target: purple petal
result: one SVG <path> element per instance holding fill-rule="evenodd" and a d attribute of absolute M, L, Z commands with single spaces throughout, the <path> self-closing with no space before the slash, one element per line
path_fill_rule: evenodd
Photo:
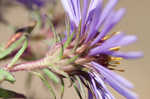
<path fill-rule="evenodd" d="M 102 80 L 98 74 L 94 73 L 93 73 L 95 77 L 94 76 L 95 79 L 104 90 L 105 92 L 106 97 L 110 97 L 107 99 L 115 99 L 115 98 L 110 92 L 105 85 L 103 80 Z"/>
<path fill-rule="evenodd" d="M 118 39 L 116 41 L 114 40 L 113 42 L 111 38 L 111 41 L 108 41 L 107 47 L 105 49 L 106 52 L 109 51 L 110 48 L 117 47 L 117 46 L 125 46 L 135 42 L 137 40 L 137 37 L 133 35 L 128 35 L 128 36 L 121 37 Z M 105 46 L 106 46 L 106 43 L 105 43 Z M 112 42 L 111 42 L 112 41 Z"/>
<path fill-rule="evenodd" d="M 91 52 L 90 50 L 89 55 L 95 55 L 101 53 L 105 53 L 103 52 L 108 51 L 106 50 L 112 47 L 112 44 L 116 43 L 121 39 L 123 38 L 124 34 L 125 33 L 120 32 L 122 33 L 120 33 L 116 35 L 114 35 L 114 36 L 107 40 L 99 46 L 95 48 L 91 49 Z"/>
<path fill-rule="evenodd" d="M 113 52 L 109 53 L 109 54 L 116 57 L 121 57 L 125 59 L 135 59 L 140 58 L 144 55 L 143 54 L 142 52 L 130 52 L 126 53 L 120 52 Z"/>
<path fill-rule="evenodd" d="M 90 27 L 90 32 L 89 30 L 88 36 L 85 41 L 86 43 L 89 39 L 90 37 L 91 39 L 96 32 L 93 30 L 95 30 L 95 26 L 96 26 L 100 17 L 102 5 L 102 0 L 94 0 L 92 4 L 89 6 L 91 7 L 89 11 L 91 12 L 91 11 L 95 12 L 92 14 L 94 14 L 92 20 Z M 92 36 L 92 37 L 91 38 L 91 36 Z"/>
<path fill-rule="evenodd" d="M 95 68 L 99 68 L 98 67 L 102 69 L 98 69 L 103 76 L 105 77 L 104 80 L 113 88 L 122 95 L 126 97 L 128 99 L 137 99 L 138 98 L 136 94 L 126 88 L 125 85 L 127 86 L 129 86 L 125 84 L 129 82 L 124 82 L 124 86 L 121 85 L 123 84 L 119 82 L 119 81 L 123 82 L 120 80 L 117 81 L 115 78 L 117 77 L 114 76 L 109 74 L 112 72 L 108 71 L 107 72 L 105 71 L 103 70 L 105 69 L 101 68 L 103 67 L 98 64 L 93 62 L 94 65 L 96 65 Z"/>
<path fill-rule="evenodd" d="M 104 26 L 106 26 L 110 24 L 110 20 L 113 20 L 113 17 L 114 17 L 114 12 L 112 11 L 111 14 L 108 16 L 107 20 L 105 21 Z M 89 41 L 90 39 L 93 39 L 93 37 L 95 37 L 97 35 L 98 30 L 96 30 L 96 28 L 94 27 L 93 31 L 88 34 L 90 35 Z M 95 25 L 96 26 L 96 25 Z M 100 33 L 101 33 L 101 32 Z M 92 44 L 91 45 L 92 45 Z"/>
<path fill-rule="evenodd" d="M 119 46 L 123 46 L 128 45 L 135 42 L 137 40 L 136 36 L 130 36 L 132 35 L 128 36 L 130 35 L 126 36 L 123 37 L 123 33 L 119 33 L 121 34 L 116 35 L 109 39 L 101 45 L 97 47 L 92 49 L 89 54 L 90 55 L 95 55 L 101 53 L 106 53 L 107 54 L 112 52 L 108 49 Z"/>
<path fill-rule="evenodd" d="M 96 30 L 98 30 L 105 20 L 110 14 L 113 9 L 116 5 L 118 1 L 119 0 L 109 0 L 109 1 L 103 11 L 101 15 L 100 19 L 96 28 Z"/>
<path fill-rule="evenodd" d="M 80 4 L 80 0 L 71 0 L 71 2 L 74 13 L 76 20 L 76 24 L 78 27 L 81 17 Z"/>
<path fill-rule="evenodd" d="M 89 13 L 95 9 L 99 7 L 101 7 L 102 3 L 103 0 L 91 0 L 89 7 L 88 13 Z"/>
<path fill-rule="evenodd" d="M 82 17 L 81 32 L 81 35 L 83 33 L 85 26 L 86 19 L 87 15 L 87 12 L 88 8 L 89 0 L 84 0 L 83 4 Z"/>
<path fill-rule="evenodd" d="M 75 23 L 77 22 L 75 21 L 77 21 L 75 17 L 75 13 L 73 7 L 73 6 L 70 0 L 61 0 L 63 6 L 65 11 L 68 15 L 71 21 Z"/>
<path fill-rule="evenodd" d="M 135 42 L 137 39 L 137 37 L 133 35 L 127 35 L 129 36 L 125 36 L 117 43 L 113 45 L 116 46 L 123 46 L 128 45 Z"/>
<path fill-rule="evenodd" d="M 108 20 L 110 21 L 108 25 L 107 23 L 104 27 L 104 30 L 103 28 L 101 33 L 100 31 L 100 33 L 97 37 L 91 44 L 91 46 L 95 44 L 101 40 L 105 35 L 107 35 L 108 32 L 120 21 L 123 16 L 125 12 L 125 9 L 124 8 L 120 9 L 119 11 L 117 11 L 112 20 Z"/>
<path fill-rule="evenodd" d="M 109 78 L 105 80 L 107 81 L 106 82 L 113 88 L 122 95 L 126 97 L 128 99 L 138 99 L 138 96 L 133 92 L 124 87 L 118 83 L 114 80 L 113 79 L 112 77 L 111 79 Z M 105 74 L 105 76 L 106 76 L 106 75 Z"/>
<path fill-rule="evenodd" d="M 99 15 L 100 14 L 100 9 L 102 7 L 102 0 L 91 0 L 90 5 L 89 5 L 88 13 L 87 14 L 86 24 L 88 24 L 91 23 L 92 20 L 95 19 L 93 18 L 94 15 L 97 14 Z M 95 18 L 98 19 L 99 17 Z M 98 12 L 98 9 L 99 9 L 99 12 Z M 97 12 L 97 13 L 94 12 Z M 97 10 L 97 11 L 96 11 Z"/>
<path fill-rule="evenodd" d="M 88 99 L 93 99 L 93 95 L 90 89 L 88 89 Z"/>
<path fill-rule="evenodd" d="M 98 70 L 101 72 L 101 71 L 106 73 L 115 80 L 124 86 L 128 88 L 133 88 L 134 87 L 132 83 L 131 83 L 127 80 L 114 72 L 111 71 L 102 66 L 101 65 L 94 62 L 92 62 L 93 66 Z"/>
<path fill-rule="evenodd" d="M 93 86 L 91 86 L 93 90 L 96 97 L 96 99 L 104 99 L 101 97 L 103 97 L 99 90 L 98 89 L 95 82 L 93 78 L 91 76 L 91 85 Z"/>

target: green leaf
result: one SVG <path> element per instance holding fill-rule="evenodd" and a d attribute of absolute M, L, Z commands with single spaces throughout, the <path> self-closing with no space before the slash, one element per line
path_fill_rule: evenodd
<path fill-rule="evenodd" d="M 42 27 L 42 22 L 41 18 L 40 13 L 39 11 L 34 11 L 31 13 L 31 17 L 35 20 L 37 21 L 37 27 L 40 28 Z"/>
<path fill-rule="evenodd" d="M 63 55 L 64 50 L 63 45 L 64 44 L 61 43 L 60 54 L 59 55 L 59 59 L 61 59 Z M 58 33 L 58 38 L 59 42 L 61 42 L 63 41 L 62 40 L 60 35 Z"/>
<path fill-rule="evenodd" d="M 2 69 L 0 69 L 0 81 L 5 80 L 9 82 L 14 83 L 15 82 L 15 78 L 8 72 Z"/>
<path fill-rule="evenodd" d="M 2 59 L 8 55 L 9 54 L 21 44 L 26 38 L 27 37 L 23 36 L 22 37 L 10 46 L 9 48 L 1 50 L 0 53 L 0 59 Z"/>
<path fill-rule="evenodd" d="M 85 96 L 86 98 L 86 92 L 80 79 L 78 76 L 75 76 L 75 77 L 79 84 L 82 96 Z"/>
<path fill-rule="evenodd" d="M 10 63 L 9 65 L 8 63 L 8 68 L 12 67 L 17 61 L 24 52 L 28 45 L 28 43 L 27 38 L 24 42 L 23 46 L 22 47 L 17 53 L 14 57 L 13 59 Z"/>
<path fill-rule="evenodd" d="M 9 98 L 20 98 L 18 99 L 23 98 L 25 99 L 26 97 L 22 94 L 9 90 L 6 89 L 0 88 L 0 98 L 8 99 Z"/>
<path fill-rule="evenodd" d="M 32 73 L 40 78 L 47 87 L 54 98 L 55 99 L 56 99 L 56 97 L 55 93 L 49 83 L 44 77 L 44 76 L 37 72 L 30 72 Z"/>
<path fill-rule="evenodd" d="M 51 23 L 51 19 L 48 15 L 47 18 L 47 22 L 49 25 L 54 35 L 54 39 L 56 43 L 57 42 L 59 41 L 58 35 L 55 30 L 55 28 L 52 22 Z"/>
<path fill-rule="evenodd" d="M 77 55 L 73 57 L 68 60 L 68 64 L 72 63 L 80 56 Z"/>
<path fill-rule="evenodd" d="M 68 47 L 68 46 L 71 42 L 75 33 L 75 30 L 71 35 L 70 37 L 67 37 L 67 40 L 64 44 L 64 48 Z"/>
<path fill-rule="evenodd" d="M 49 68 L 53 71 L 54 71 L 59 74 L 67 78 L 69 78 L 69 75 L 65 72 L 61 70 L 59 69 L 61 68 L 57 68 L 59 67 L 52 64 L 50 64 L 48 68 Z"/>
<path fill-rule="evenodd" d="M 56 83 L 59 83 L 60 81 L 60 79 L 52 72 L 48 69 L 43 69 L 43 71 L 50 79 Z"/>
<path fill-rule="evenodd" d="M 66 29 L 64 29 L 68 31 L 66 31 L 67 33 L 67 41 L 70 36 L 70 26 L 71 26 L 69 21 L 67 20 L 65 20 L 65 23 Z"/>
<path fill-rule="evenodd" d="M 73 87 L 74 85 L 74 88 L 78 95 L 80 99 L 83 99 L 79 89 L 78 88 L 75 82 L 74 81 Z"/>
<path fill-rule="evenodd" d="M 62 78 L 61 80 L 61 99 L 63 99 L 64 91 L 64 82 Z"/>
<path fill-rule="evenodd" d="M 81 21 L 80 21 L 78 33 L 76 34 L 75 45 L 73 49 L 73 51 L 74 53 L 77 48 L 79 44 L 80 40 L 81 27 Z"/>

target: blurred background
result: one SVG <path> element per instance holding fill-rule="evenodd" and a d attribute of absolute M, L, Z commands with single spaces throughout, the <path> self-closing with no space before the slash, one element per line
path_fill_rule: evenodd
<path fill-rule="evenodd" d="M 149 34 L 150 28 L 150 11 L 149 13 L 150 5 L 149 7 L 150 1 L 148 0 L 120 0 L 120 1 L 117 6 L 117 8 L 123 7 L 127 9 L 127 12 L 125 16 L 121 22 L 115 27 L 113 31 L 116 31 L 121 30 L 128 34 L 135 35 L 138 37 L 138 41 L 136 43 L 129 46 L 123 48 L 123 50 L 128 51 L 128 50 L 133 51 L 135 50 L 144 52 L 144 56 L 142 59 L 134 60 L 125 60 L 121 62 L 121 67 L 126 71 L 122 73 L 118 72 L 118 73 L 134 83 L 135 86 L 134 91 L 139 95 L 140 99 L 149 99 L 150 95 L 150 68 L 149 64 L 150 54 L 150 44 L 149 46 L 150 40 L 150 32 Z M 30 20 L 30 14 L 32 9 L 28 7 L 26 7 L 19 3 L 14 2 L 12 2 L 16 0 L 0 0 L 0 44 L 5 44 L 10 37 L 13 33 L 13 31 L 12 27 L 20 27 L 28 24 Z M 28 99 L 50 99 L 50 97 L 47 90 L 43 86 L 41 82 L 38 78 L 34 77 L 34 83 L 32 83 L 32 88 L 29 89 L 24 87 L 26 76 L 27 76 L 25 72 L 18 72 L 14 74 L 17 80 L 15 84 L 13 85 L 9 84 L 6 82 L 1 86 L 5 86 L 5 88 L 11 89 L 25 94 L 31 98 Z M 78 97 L 75 92 L 73 88 L 68 88 L 69 85 L 67 80 L 65 90 L 64 99 L 78 99 Z M 57 7 L 54 6 L 54 13 L 59 14 L 57 13 L 61 13 L 63 17 L 63 10 L 61 4 L 57 4 Z M 113 91 L 113 92 L 117 97 L 117 99 L 124 99 L 124 98 L 120 96 L 120 95 Z M 57 94 L 58 96 L 60 95 L 59 90 L 58 92 L 59 87 L 56 87 Z M 47 7 L 51 7 L 52 5 L 50 1 L 48 4 L 47 2 Z M 4 62 L 2 60 L 1 64 L 6 64 L 8 60 Z M 43 12 L 45 12 L 44 9 Z"/>

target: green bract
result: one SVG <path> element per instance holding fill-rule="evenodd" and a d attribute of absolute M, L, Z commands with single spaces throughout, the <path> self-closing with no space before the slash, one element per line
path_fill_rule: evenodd
<path fill-rule="evenodd" d="M 15 82 L 15 78 L 8 72 L 2 69 L 0 69 L 0 81 L 5 80 L 9 82 L 14 83 Z"/>

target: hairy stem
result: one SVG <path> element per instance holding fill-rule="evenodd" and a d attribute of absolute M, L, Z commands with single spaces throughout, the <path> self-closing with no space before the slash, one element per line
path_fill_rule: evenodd
<path fill-rule="evenodd" d="M 44 65 L 44 59 L 41 59 L 36 61 L 30 62 L 19 64 L 14 65 L 14 67 L 10 69 L 8 69 L 10 72 L 24 71 L 27 71 L 35 69 L 45 68 L 49 66 L 47 65 L 48 66 Z M 7 69 L 7 67 L 5 68 Z"/>
<path fill-rule="evenodd" d="M 24 71 L 28 71 L 38 69 L 48 68 L 49 66 L 50 65 L 45 65 L 44 60 L 45 59 L 41 59 L 36 61 L 30 62 L 19 64 L 14 65 L 14 67 L 9 69 L 6 67 L 4 69 L 9 71 L 12 72 Z M 71 65 L 66 65 L 68 66 L 59 66 L 60 70 L 61 70 L 68 73 L 73 71 L 77 69 L 75 66 Z"/>

